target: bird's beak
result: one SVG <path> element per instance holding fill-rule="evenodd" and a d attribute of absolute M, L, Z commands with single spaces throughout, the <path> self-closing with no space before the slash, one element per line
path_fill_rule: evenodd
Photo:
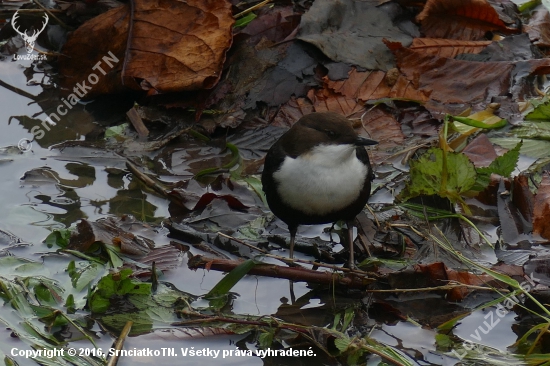
<path fill-rule="evenodd" d="M 358 137 L 355 141 L 355 145 L 358 146 L 365 146 L 374 145 L 378 144 L 378 142 L 373 140 L 361 137 Z"/>

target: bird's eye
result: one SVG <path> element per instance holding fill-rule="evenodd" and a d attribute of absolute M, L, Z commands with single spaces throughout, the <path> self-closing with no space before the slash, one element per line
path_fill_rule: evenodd
<path fill-rule="evenodd" d="M 328 130 L 325 130 L 325 132 L 328 136 L 334 138 L 332 137 L 336 137 L 336 133 L 334 131 L 330 130 L 326 129 Z"/>

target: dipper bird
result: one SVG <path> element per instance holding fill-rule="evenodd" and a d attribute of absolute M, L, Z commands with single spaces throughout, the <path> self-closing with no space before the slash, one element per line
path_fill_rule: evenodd
<path fill-rule="evenodd" d="M 355 217 L 365 206 L 370 195 L 371 183 L 374 177 L 369 158 L 364 146 L 375 145 L 376 141 L 360 137 L 354 130 L 350 121 L 337 113 L 312 113 L 303 117 L 275 142 L 266 155 L 262 179 L 263 188 L 271 211 L 287 225 L 291 236 L 290 243 L 290 258 L 292 258 L 296 233 L 299 225 L 325 224 L 345 219 L 348 228 L 349 258 L 349 267 L 355 267 L 352 234 L 352 224 Z"/>

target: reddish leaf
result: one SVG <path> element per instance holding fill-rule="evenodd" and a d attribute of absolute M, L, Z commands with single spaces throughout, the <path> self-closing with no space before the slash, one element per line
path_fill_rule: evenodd
<path fill-rule="evenodd" d="M 210 192 L 204 194 L 199 200 L 194 207 L 193 210 L 201 210 L 203 209 L 216 198 L 224 200 L 228 203 L 229 207 L 233 209 L 243 210 L 247 208 L 247 207 L 239 201 L 236 197 L 229 195 L 218 195 Z"/>
<path fill-rule="evenodd" d="M 493 31 L 497 30 L 506 32 L 515 31 L 513 28 L 508 28 L 504 22 L 500 19 L 496 10 L 486 0 L 428 0 L 425 5 L 422 12 L 417 17 L 417 21 L 421 22 L 422 26 L 422 31 L 427 37 L 438 38 L 444 38 L 468 40 L 484 40 L 486 31 Z"/>
<path fill-rule="evenodd" d="M 418 265 L 414 267 L 419 272 L 427 274 L 432 281 L 434 286 L 440 286 L 447 283 L 449 281 L 453 281 L 464 284 L 477 286 L 490 285 L 497 287 L 499 287 L 496 281 L 491 276 L 482 274 L 482 275 L 472 273 L 464 271 L 458 271 L 448 268 L 442 262 L 438 262 L 426 265 Z M 447 297 L 448 301 L 460 301 L 469 293 L 473 291 L 473 290 L 466 288 L 456 288 L 449 290 Z"/>
<path fill-rule="evenodd" d="M 473 162 L 476 167 L 485 167 L 489 166 L 492 161 L 497 157 L 494 147 L 485 134 L 481 133 L 466 146 L 462 152 Z"/>
<path fill-rule="evenodd" d="M 544 238 L 550 240 L 550 175 L 547 173 L 545 173 L 539 186 L 537 193 L 535 197 L 534 208 L 534 214 L 533 229 L 534 233 L 541 235 Z"/>
<path fill-rule="evenodd" d="M 190 180 L 178 188 L 173 189 L 169 194 L 177 201 L 180 206 L 190 211 L 198 210 L 202 210 L 215 199 L 221 199 L 227 202 L 228 206 L 232 209 L 243 210 L 255 205 L 254 197 L 249 189 L 219 175 L 209 186 L 205 187 L 201 186 L 196 180 Z"/>
<path fill-rule="evenodd" d="M 521 175 L 514 177 L 513 183 L 512 200 L 514 204 L 519 210 L 525 220 L 530 223 L 532 222 L 534 213 L 534 196 L 529 187 L 528 178 L 526 175 L 522 174 Z"/>

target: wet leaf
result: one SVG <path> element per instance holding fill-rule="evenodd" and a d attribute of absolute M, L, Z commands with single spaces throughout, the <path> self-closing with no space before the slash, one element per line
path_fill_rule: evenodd
<path fill-rule="evenodd" d="M 124 254 L 143 256 L 150 252 L 153 246 L 153 242 L 149 239 L 140 235 L 136 235 L 123 229 L 124 224 L 132 226 L 134 219 L 130 216 L 126 216 L 120 219 L 110 217 L 93 222 L 83 219 L 77 224 L 77 228 L 72 234 L 68 248 L 78 250 L 84 252 L 88 251 L 94 243 L 100 242 Z"/>
<path fill-rule="evenodd" d="M 250 259 L 245 261 L 223 277 L 204 297 L 208 299 L 213 299 L 227 294 L 235 284 L 243 278 L 256 264 L 255 260 Z"/>
<path fill-rule="evenodd" d="M 149 296 L 151 293 L 151 284 L 142 282 L 129 277 L 132 272 L 130 269 L 122 269 L 120 272 L 109 274 L 101 279 L 92 293 L 88 301 L 88 306 L 92 312 L 100 314 L 104 313 L 113 305 L 111 300 L 115 301 L 115 297 L 120 297 L 128 294 L 127 298 L 132 295 L 137 296 Z"/>
<path fill-rule="evenodd" d="M 51 248 L 55 245 L 65 249 L 69 244 L 71 234 L 73 230 L 69 229 L 57 229 L 50 233 L 43 242 L 49 247 L 47 248 Z"/>

